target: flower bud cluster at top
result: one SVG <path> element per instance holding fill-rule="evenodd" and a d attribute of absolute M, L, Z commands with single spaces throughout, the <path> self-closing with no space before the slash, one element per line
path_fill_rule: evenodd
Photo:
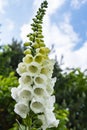
<path fill-rule="evenodd" d="M 45 44 L 43 39 L 44 37 L 42 34 L 42 28 L 43 18 L 45 14 L 46 10 L 45 8 L 47 8 L 47 3 L 48 5 L 47 1 L 45 1 L 41 4 L 41 8 L 38 9 L 37 14 L 35 17 L 34 19 L 33 17 L 33 23 L 31 24 L 32 28 L 32 31 L 34 31 L 26 36 L 28 37 L 30 42 L 27 42 L 23 45 L 31 47 L 30 48 L 29 53 L 28 51 L 27 49 L 24 53 L 26 53 L 24 54 L 30 53 L 30 50 L 33 56 L 36 54 L 36 48 L 45 47 Z"/>
<path fill-rule="evenodd" d="M 38 114 L 38 119 L 40 119 L 42 123 L 41 129 L 46 130 L 47 128 L 56 127 L 58 126 L 59 120 L 56 120 L 54 113 L 53 114 L 55 100 L 55 96 L 53 95 L 54 89 L 54 85 L 56 81 L 56 78 L 52 78 L 52 75 L 55 62 L 55 61 L 51 59 L 50 60 L 48 55 L 50 51 L 49 48 L 46 47 L 43 38 L 42 31 L 42 27 L 43 17 L 45 13 L 45 8 L 47 8 L 47 1 L 44 1 L 41 5 L 41 8 L 38 9 L 36 17 L 32 20 L 34 21 L 33 24 L 31 24 L 33 32 L 26 36 L 30 37 L 29 38 L 29 42 L 25 43 L 25 46 L 27 46 L 27 48 L 24 52 L 25 55 L 21 63 L 18 64 L 17 72 L 20 76 L 19 81 L 19 86 L 11 89 L 11 96 L 15 99 L 17 103 L 16 103 L 14 111 L 23 118 L 26 118 L 30 111 L 31 110 L 36 114 Z"/>

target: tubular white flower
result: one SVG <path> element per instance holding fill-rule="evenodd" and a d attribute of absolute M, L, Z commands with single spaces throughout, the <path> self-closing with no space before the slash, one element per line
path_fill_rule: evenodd
<path fill-rule="evenodd" d="M 30 76 L 34 76 L 38 74 L 39 74 L 40 70 L 40 66 L 37 62 L 34 62 L 30 63 L 27 67 L 27 71 L 28 71 Z"/>
<path fill-rule="evenodd" d="M 47 109 L 46 108 L 45 115 L 48 126 L 48 128 L 55 127 L 57 127 L 59 123 L 59 120 L 56 119 L 54 114 L 51 110 Z"/>
<path fill-rule="evenodd" d="M 39 53 L 35 55 L 37 56 L 34 57 L 34 61 L 40 64 L 42 64 L 42 62 L 44 58 L 44 56 Z"/>
<path fill-rule="evenodd" d="M 52 111 L 54 110 L 55 97 L 56 96 L 52 96 L 48 97 L 47 99 L 45 99 L 44 105 L 45 107 L 46 105 L 45 110 L 48 109 Z"/>
<path fill-rule="evenodd" d="M 40 98 L 36 99 L 38 98 L 33 98 L 30 105 L 31 110 L 35 113 L 40 113 L 44 112 L 43 99 Z"/>
<path fill-rule="evenodd" d="M 49 67 L 51 66 L 46 65 L 48 66 L 42 66 L 41 71 L 40 73 L 46 75 L 46 76 L 51 78 L 52 76 L 52 74 L 53 70 Z"/>
<path fill-rule="evenodd" d="M 15 106 L 15 107 L 14 111 L 23 118 L 27 118 L 26 117 L 29 111 L 29 107 L 27 103 L 25 102 L 18 102 Z"/>
<path fill-rule="evenodd" d="M 52 79 L 48 78 L 46 88 L 47 92 L 51 95 L 53 94 L 54 90 L 54 85 L 56 81 L 56 77 L 54 78 L 50 78 Z"/>
<path fill-rule="evenodd" d="M 47 79 L 48 78 L 44 75 L 42 74 L 38 74 L 40 75 L 36 75 L 34 78 L 34 81 L 35 85 L 40 86 L 45 86 Z"/>
<path fill-rule="evenodd" d="M 19 77 L 19 83 L 24 85 L 28 85 L 28 86 L 32 84 L 33 82 L 32 78 L 27 71 L 26 73 L 24 73 L 21 77 L 20 79 Z"/>
<path fill-rule="evenodd" d="M 16 70 L 19 75 L 21 75 L 27 71 L 27 67 L 25 63 L 22 62 L 18 64 L 18 68 Z"/>
<path fill-rule="evenodd" d="M 42 115 L 38 115 L 38 120 L 39 118 L 42 122 L 42 124 L 41 128 L 44 130 L 45 130 L 49 127 L 48 126 L 45 115 L 43 113 Z"/>
<path fill-rule="evenodd" d="M 45 66 L 49 65 L 47 66 L 51 67 L 52 71 L 53 70 L 55 62 L 55 60 L 51 59 L 46 59 L 48 60 L 44 60 L 42 65 Z"/>
<path fill-rule="evenodd" d="M 38 115 L 38 120 L 39 118 L 42 122 L 42 126 L 41 126 L 43 130 L 47 130 L 45 129 L 53 127 L 58 127 L 59 121 L 60 120 L 56 120 L 54 113 L 48 109 L 47 109 L 45 113 L 46 114 Z"/>
<path fill-rule="evenodd" d="M 49 84 L 46 85 L 46 91 L 50 94 L 48 95 L 52 95 L 54 91 L 53 87 Z"/>
<path fill-rule="evenodd" d="M 18 92 L 20 91 L 21 87 L 20 85 L 19 87 L 15 87 L 11 89 L 11 94 L 12 98 L 16 100 L 17 103 L 19 100 Z"/>
<path fill-rule="evenodd" d="M 31 54 L 27 54 L 23 59 L 23 62 L 28 64 L 32 62 L 33 62 L 33 56 Z"/>
<path fill-rule="evenodd" d="M 41 87 L 37 87 L 33 88 L 35 90 L 33 90 L 35 95 L 38 96 L 42 96 L 43 97 L 45 93 L 43 88 Z"/>
<path fill-rule="evenodd" d="M 47 92 L 45 87 L 39 86 L 33 86 L 33 92 L 34 96 L 43 97 L 43 98 L 46 97 L 46 98 L 50 96 L 49 95 Z"/>
<path fill-rule="evenodd" d="M 30 101 L 31 100 L 33 96 L 32 92 L 33 92 L 31 87 L 23 87 L 18 93 L 19 99 L 23 101 L 23 100 L 26 101 Z"/>

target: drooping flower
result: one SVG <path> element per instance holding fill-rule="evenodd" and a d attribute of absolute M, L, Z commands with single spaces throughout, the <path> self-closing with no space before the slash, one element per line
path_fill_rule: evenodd
<path fill-rule="evenodd" d="M 14 100 L 16 100 L 17 103 L 19 100 L 18 92 L 20 91 L 21 87 L 22 86 L 17 86 L 19 87 L 15 87 L 11 89 L 11 95 Z"/>
<path fill-rule="evenodd" d="M 23 118 L 27 118 L 26 117 L 29 112 L 29 106 L 27 102 L 25 102 L 21 101 L 23 102 L 18 102 L 15 106 L 15 107 L 14 111 Z"/>

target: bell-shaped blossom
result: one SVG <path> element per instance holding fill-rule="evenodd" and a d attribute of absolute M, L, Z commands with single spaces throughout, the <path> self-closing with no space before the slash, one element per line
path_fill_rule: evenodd
<path fill-rule="evenodd" d="M 48 66 L 42 66 L 41 68 L 41 72 L 40 73 L 45 75 L 50 78 L 52 77 L 52 74 L 53 70 L 49 67 L 51 66 L 46 65 Z"/>
<path fill-rule="evenodd" d="M 38 74 L 40 75 L 36 75 L 34 78 L 34 81 L 35 85 L 40 86 L 38 85 L 42 86 L 45 86 L 47 79 L 48 78 L 44 75 L 42 74 Z"/>
<path fill-rule="evenodd" d="M 50 78 L 52 79 L 48 78 L 46 88 L 47 92 L 51 95 L 52 95 L 54 91 L 54 87 L 56 80 L 56 78 Z"/>
<path fill-rule="evenodd" d="M 21 75 L 26 72 L 27 72 L 27 67 L 25 63 L 22 62 L 18 64 L 18 68 L 16 70 L 19 75 Z"/>
<path fill-rule="evenodd" d="M 40 119 L 42 123 L 41 129 L 42 128 L 44 130 L 45 130 L 49 127 L 48 126 L 45 115 L 43 113 L 42 115 L 38 115 L 38 119 Z"/>
<path fill-rule="evenodd" d="M 23 62 L 28 64 L 32 62 L 33 62 L 33 56 L 31 54 L 27 54 L 23 59 Z"/>
<path fill-rule="evenodd" d="M 49 59 L 44 60 L 42 64 L 42 66 L 49 66 L 49 68 L 51 69 L 51 73 L 54 67 L 55 61 L 56 60 L 51 59 L 47 58 Z"/>
<path fill-rule="evenodd" d="M 57 127 L 59 123 L 59 120 L 56 120 L 54 113 L 50 110 L 48 109 L 46 109 L 45 112 L 46 121 L 48 125 L 48 128 L 55 127 Z"/>
<path fill-rule="evenodd" d="M 48 109 L 47 109 L 44 114 L 40 115 L 38 115 L 38 120 L 39 118 L 42 122 L 42 126 L 41 126 L 43 130 L 44 130 L 48 129 L 46 128 L 57 127 L 59 123 L 59 120 L 56 120 L 54 113 Z"/>
<path fill-rule="evenodd" d="M 27 118 L 26 117 L 29 112 L 29 107 L 28 103 L 21 101 L 23 102 L 20 102 L 16 103 L 14 111 L 23 118 Z"/>
<path fill-rule="evenodd" d="M 56 96 L 50 96 L 46 99 L 45 100 L 44 105 L 45 107 L 46 105 L 45 110 L 48 109 L 52 111 L 54 110 L 55 97 Z"/>
<path fill-rule="evenodd" d="M 42 64 L 43 59 L 44 61 L 44 56 L 41 54 L 39 53 L 35 55 L 34 60 L 36 62 L 40 64 Z"/>
<path fill-rule="evenodd" d="M 21 87 L 22 86 L 17 86 L 19 87 L 13 87 L 11 90 L 11 94 L 12 98 L 16 100 L 17 103 L 19 100 L 18 92 L 20 91 Z"/>
<path fill-rule="evenodd" d="M 40 65 L 36 62 L 32 62 L 27 66 L 27 70 L 30 75 L 30 76 L 34 76 L 38 74 L 39 74 L 40 70 Z"/>
<path fill-rule="evenodd" d="M 33 83 L 33 79 L 32 78 L 27 71 L 26 73 L 24 73 L 21 77 L 20 79 L 19 77 L 19 83 L 23 85 L 28 85 L 28 86 L 32 84 Z"/>
<path fill-rule="evenodd" d="M 32 87 L 27 87 L 29 86 L 25 87 L 21 87 L 23 88 L 18 92 L 19 99 L 23 101 L 23 100 L 26 101 L 30 101 L 31 100 L 33 96 L 33 92 Z"/>
<path fill-rule="evenodd" d="M 44 108 L 43 104 L 44 100 L 41 98 L 33 98 L 30 105 L 31 110 L 35 113 L 40 113 L 44 112 Z"/>
<path fill-rule="evenodd" d="M 42 98 L 47 97 L 45 98 L 49 97 L 49 95 L 46 90 L 46 87 L 45 87 L 38 85 L 36 86 L 35 84 L 33 87 L 33 93 L 35 97 L 42 97 L 40 98 L 44 97 Z"/>

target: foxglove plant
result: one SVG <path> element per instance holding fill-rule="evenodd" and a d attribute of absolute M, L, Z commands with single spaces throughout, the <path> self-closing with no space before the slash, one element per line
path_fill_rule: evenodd
<path fill-rule="evenodd" d="M 21 63 L 18 64 L 17 72 L 20 76 L 19 81 L 19 86 L 11 89 L 11 94 L 12 98 L 16 101 L 16 103 L 14 111 L 22 118 L 26 119 L 26 125 L 25 129 L 28 130 L 33 130 L 34 126 L 35 128 L 34 123 L 31 114 L 33 111 L 33 115 L 39 120 L 42 122 L 41 126 L 38 127 L 38 129 L 41 128 L 42 130 L 46 130 L 47 128 L 56 127 L 58 126 L 59 120 L 56 120 L 54 112 L 53 113 L 54 109 L 55 97 L 53 94 L 54 90 L 54 85 L 56 81 L 56 78 L 52 78 L 53 69 L 54 67 L 55 61 L 49 58 L 50 49 L 46 47 L 46 46 L 43 39 L 42 31 L 42 27 L 43 17 L 45 14 L 46 9 L 44 8 L 47 8 L 47 2 L 46 0 L 41 4 L 41 8 L 37 11 L 37 15 L 36 16 L 33 20 L 33 24 L 31 24 L 33 32 L 26 36 L 29 38 L 29 42 L 26 42 L 24 45 L 26 46 L 26 50 L 24 52 L 25 55 Z M 30 119 L 32 123 L 28 123 L 30 122 Z"/>

